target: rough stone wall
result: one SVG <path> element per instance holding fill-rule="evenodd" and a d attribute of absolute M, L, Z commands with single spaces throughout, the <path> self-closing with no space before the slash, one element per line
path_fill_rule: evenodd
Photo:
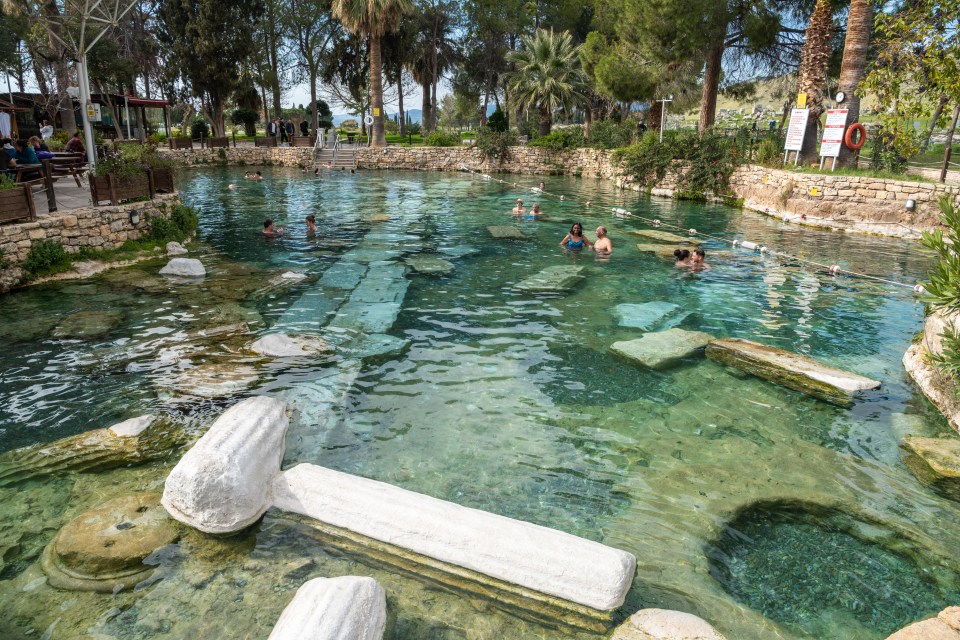
<path fill-rule="evenodd" d="M 543 148 L 518 146 L 511 148 L 508 155 L 502 162 L 495 159 L 484 159 L 478 149 L 469 147 L 408 147 L 362 148 L 357 153 L 358 168 L 442 171 L 459 171 L 463 167 L 483 173 L 493 173 L 497 172 L 536 175 L 581 175 L 587 177 L 612 178 L 617 174 L 611 163 L 611 151 L 591 149 L 577 149 L 560 152 L 552 152 Z"/>
<path fill-rule="evenodd" d="M 17 224 L 0 225 L 0 246 L 3 250 L 3 259 L 8 264 L 0 273 L 0 291 L 5 291 L 21 280 L 23 274 L 19 266 L 27 257 L 34 243 L 44 240 L 59 242 L 68 253 L 77 253 L 82 246 L 100 250 L 118 248 L 128 240 L 136 240 L 150 231 L 149 217 L 169 217 L 172 206 L 180 202 L 178 194 L 158 194 L 153 201 L 132 203 L 115 206 L 87 207 L 57 212 L 39 217 L 37 221 Z M 140 223 L 135 226 L 130 223 L 130 213 L 133 209 L 140 212 Z"/>
<path fill-rule="evenodd" d="M 219 149 L 182 149 L 174 150 L 164 149 L 160 152 L 173 158 L 188 166 L 222 165 L 237 166 L 249 165 L 264 166 L 281 166 L 314 167 L 314 153 L 312 147 L 262 147 L 242 146 Z"/>

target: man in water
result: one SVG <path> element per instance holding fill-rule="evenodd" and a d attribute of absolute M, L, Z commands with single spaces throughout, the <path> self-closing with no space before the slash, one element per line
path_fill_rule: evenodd
<path fill-rule="evenodd" d="M 698 271 L 710 269 L 710 266 L 705 261 L 705 251 L 701 248 L 697 247 L 694 251 L 693 255 L 691 257 L 691 261 L 690 266 L 694 271 Z"/>
<path fill-rule="evenodd" d="M 279 237 L 283 235 L 283 227 L 275 227 L 273 219 L 266 219 L 263 224 L 262 234 L 267 237 Z"/>
<path fill-rule="evenodd" d="M 607 230 L 605 226 L 599 226 L 596 230 L 597 239 L 593 246 L 594 251 L 598 254 L 607 255 L 612 254 L 613 250 L 612 243 L 607 234 Z"/>
<path fill-rule="evenodd" d="M 543 215 L 539 204 L 535 203 L 533 206 L 531 211 L 529 215 L 532 217 L 539 217 Z"/>
<path fill-rule="evenodd" d="M 526 212 L 525 208 L 523 207 L 523 203 L 522 199 L 517 199 L 516 204 L 512 211 L 515 214 L 522 214 Z"/>

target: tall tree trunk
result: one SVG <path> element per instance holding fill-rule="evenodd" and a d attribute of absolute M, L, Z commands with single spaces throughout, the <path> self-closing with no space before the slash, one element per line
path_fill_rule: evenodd
<path fill-rule="evenodd" d="M 826 89 L 827 71 L 831 53 L 831 44 L 833 36 L 833 28 L 831 0 L 817 0 L 815 7 L 806 30 L 805 38 L 798 75 L 797 91 L 807 94 L 807 105 L 810 110 L 800 153 L 800 162 L 807 163 L 817 160 L 820 125 L 820 118 L 824 111 L 823 102 Z"/>
<path fill-rule="evenodd" d="M 552 119 L 550 111 L 546 106 L 540 106 L 539 111 L 539 135 L 541 136 L 550 135 L 552 124 Z"/>
<path fill-rule="evenodd" d="M 960 102 L 955 107 L 950 128 L 947 135 L 945 147 L 945 153 L 940 178 L 940 182 L 945 182 L 952 154 L 953 139 L 960 117 Z"/>
<path fill-rule="evenodd" d="M 431 63 L 432 97 L 432 102 L 434 107 L 431 111 L 430 127 L 429 129 L 432 133 L 436 128 L 439 106 L 437 98 L 437 87 L 439 78 L 437 42 L 438 38 L 439 16 L 436 0 L 433 1 L 433 23 Z"/>
<path fill-rule="evenodd" d="M 280 45 L 275 28 L 277 19 L 275 15 L 275 0 L 266 0 L 267 17 L 264 27 L 267 44 L 267 56 L 270 69 L 270 76 L 268 80 L 271 88 L 274 113 L 276 117 L 280 117 L 281 109 L 281 94 L 278 50 Z"/>
<path fill-rule="evenodd" d="M 151 89 L 149 73 L 144 73 L 143 77 L 144 81 L 144 94 L 147 99 L 151 99 Z"/>
<path fill-rule="evenodd" d="M 315 135 L 319 135 L 318 113 L 317 102 L 317 65 L 312 61 L 308 68 L 310 88 L 311 110 L 311 129 L 308 135 L 312 132 Z"/>
<path fill-rule="evenodd" d="M 944 94 L 939 97 L 938 101 L 931 120 L 930 125 L 918 152 L 922 154 L 927 150 L 938 121 L 941 116 L 949 98 L 948 95 Z"/>
<path fill-rule="evenodd" d="M 588 97 L 584 106 L 584 134 L 587 139 L 590 139 L 591 135 L 592 118 L 593 110 L 593 101 L 592 97 Z"/>
<path fill-rule="evenodd" d="M 703 89 L 701 98 L 698 130 L 698 134 L 702 136 L 707 129 L 715 123 L 716 108 L 724 45 L 722 40 L 711 47 L 706 58 Z"/>
<path fill-rule="evenodd" d="M 401 137 L 405 137 L 407 133 L 405 111 L 403 101 L 403 74 L 402 70 L 398 72 L 396 81 L 398 92 L 398 109 L 399 113 L 398 115 L 399 133 Z"/>
<path fill-rule="evenodd" d="M 421 131 L 424 135 L 426 132 L 427 123 L 429 120 L 431 107 L 430 92 L 430 83 L 425 81 L 422 85 L 422 98 L 421 121 Z"/>
<path fill-rule="evenodd" d="M 55 36 L 59 34 L 60 29 L 59 22 L 61 15 L 59 6 L 56 0 L 44 0 L 42 8 L 43 13 L 46 18 L 48 32 L 48 44 L 53 53 L 52 63 L 57 87 L 58 102 L 62 128 L 70 132 L 77 131 L 77 123 L 72 99 L 66 91 L 70 84 L 70 71 L 65 50 Z"/>
<path fill-rule="evenodd" d="M 647 125 L 650 130 L 655 131 L 660 131 L 661 125 L 664 103 L 658 100 L 653 102 L 648 112 Z"/>
<path fill-rule="evenodd" d="M 485 84 L 484 95 L 480 116 L 479 123 L 479 127 L 485 126 L 487 121 L 487 114 L 489 103 L 490 92 L 489 85 L 489 73 L 488 78 Z"/>
<path fill-rule="evenodd" d="M 382 64 L 381 57 L 381 37 L 370 35 L 370 80 L 371 108 L 373 116 L 373 120 L 371 139 L 371 146 L 378 147 L 386 147 L 384 124 Z"/>
<path fill-rule="evenodd" d="M 850 6 L 838 89 L 845 94 L 845 101 L 841 106 L 848 109 L 846 125 L 848 127 L 859 120 L 860 98 L 857 94 L 860 82 L 864 74 L 870 37 L 873 27 L 874 0 L 851 0 Z M 852 166 L 855 154 L 843 144 L 838 159 L 838 166 L 845 167 Z"/>

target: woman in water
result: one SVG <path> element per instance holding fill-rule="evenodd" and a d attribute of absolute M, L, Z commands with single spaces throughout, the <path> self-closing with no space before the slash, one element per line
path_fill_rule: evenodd
<path fill-rule="evenodd" d="M 317 228 L 315 224 L 315 217 L 312 213 L 305 218 L 307 229 L 307 235 L 310 236 L 315 235 L 317 231 Z"/>
<path fill-rule="evenodd" d="M 697 247 L 695 250 L 691 259 L 691 266 L 693 270 L 697 271 L 710 269 L 710 266 L 705 261 L 705 251 L 701 248 Z"/>
<path fill-rule="evenodd" d="M 572 251 L 580 251 L 584 246 L 591 248 L 592 246 L 589 242 L 583 235 L 583 228 L 581 223 L 578 222 L 573 224 L 569 232 L 563 239 L 560 244 L 563 247 Z"/>
<path fill-rule="evenodd" d="M 597 240 L 593 246 L 594 251 L 598 254 L 607 255 L 612 254 L 613 250 L 612 243 L 607 234 L 606 226 L 599 226 L 596 231 Z"/>
<path fill-rule="evenodd" d="M 691 258 L 691 252 L 687 249 L 676 249 L 673 254 L 675 259 L 675 267 L 684 267 L 691 266 L 692 263 Z"/>
<path fill-rule="evenodd" d="M 515 214 L 522 214 L 526 213 L 525 207 L 524 209 L 523 204 L 523 200 L 518 198 L 516 202 L 516 206 L 513 208 L 512 212 Z"/>

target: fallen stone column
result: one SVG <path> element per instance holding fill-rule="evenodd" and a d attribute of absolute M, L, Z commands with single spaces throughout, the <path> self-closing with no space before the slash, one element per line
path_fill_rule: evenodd
<path fill-rule="evenodd" d="M 273 640 L 380 640 L 383 636 L 386 623 L 386 608 L 385 591 L 374 579 L 367 577 L 345 576 L 334 578 L 317 578 L 304 583 L 282 613 L 268 639 Z"/>
<path fill-rule="evenodd" d="M 225 533 L 240 530 L 256 521 L 271 505 L 307 516 L 327 525 L 381 543 L 385 543 L 528 591 L 553 597 L 594 611 L 608 612 L 621 606 L 631 585 L 637 562 L 632 554 L 556 530 L 461 506 L 383 483 L 303 463 L 285 472 L 280 471 L 287 425 L 283 401 L 259 396 L 239 403 L 226 411 L 178 464 L 167 478 L 162 503 L 174 518 L 208 533 Z"/>
<path fill-rule="evenodd" d="M 94 430 L 52 442 L 17 449 L 0 455 L 0 487 L 47 475 L 68 472 L 96 471 L 127 465 L 140 464 L 164 455 L 173 447 L 182 444 L 186 439 L 183 430 L 155 416 L 145 415 L 125 421 L 111 427 Z"/>

